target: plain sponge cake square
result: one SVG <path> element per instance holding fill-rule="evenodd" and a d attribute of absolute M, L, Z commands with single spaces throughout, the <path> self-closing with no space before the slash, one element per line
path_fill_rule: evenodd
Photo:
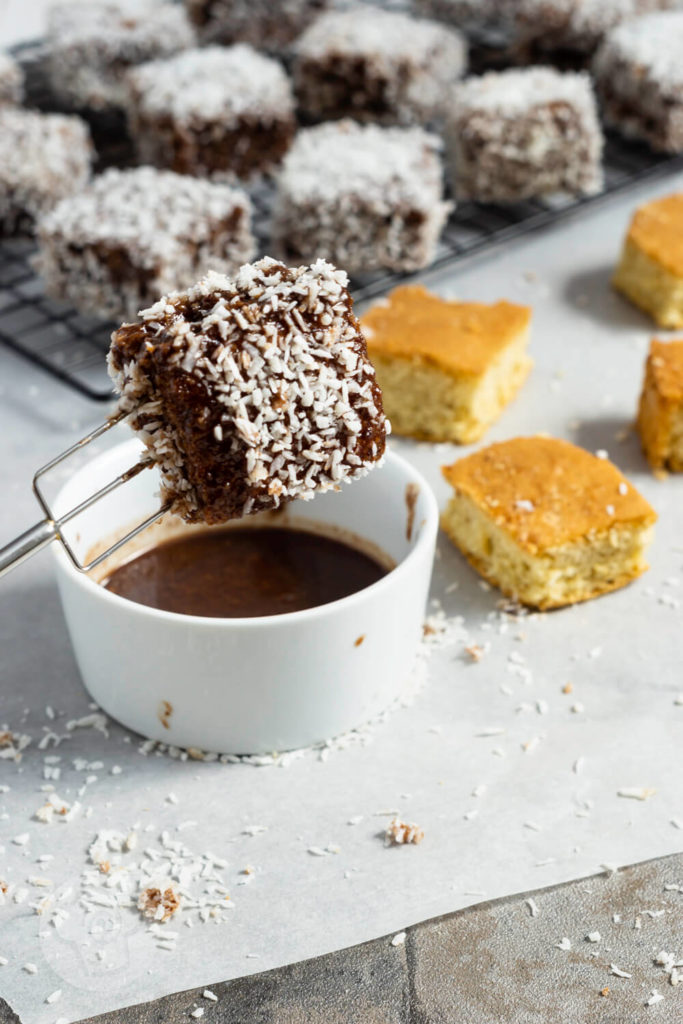
<path fill-rule="evenodd" d="M 654 200 L 639 208 L 634 214 L 624 244 L 620 261 L 613 278 L 614 287 L 651 316 L 662 328 L 683 328 L 683 194 L 679 193 Z"/>
<path fill-rule="evenodd" d="M 676 472 L 683 472 L 683 340 L 668 342 L 653 339 L 646 364 L 643 388 L 640 399 L 637 425 L 644 451 L 650 463 L 655 470 L 667 469 Z"/>
<path fill-rule="evenodd" d="M 387 298 L 370 309 L 361 320 L 368 344 L 368 351 L 383 393 L 384 406 L 395 433 L 423 440 L 469 443 L 480 438 L 520 388 L 533 364 L 526 351 L 532 309 L 502 301 L 492 304 L 446 301 L 418 285 L 397 287 Z"/>
<path fill-rule="evenodd" d="M 442 470 L 455 492 L 441 519 L 444 531 L 482 576 L 519 602 L 542 610 L 587 600 L 626 585 L 648 568 L 643 558 L 657 514 L 613 464 L 563 440 L 536 436 L 490 445 Z"/>

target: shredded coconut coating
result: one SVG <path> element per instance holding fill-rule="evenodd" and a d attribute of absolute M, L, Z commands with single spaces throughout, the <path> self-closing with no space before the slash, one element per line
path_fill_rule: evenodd
<path fill-rule="evenodd" d="M 277 244 L 291 259 L 310 259 L 314 252 L 353 271 L 366 271 L 385 267 L 396 270 L 418 269 L 431 262 L 438 238 L 452 205 L 442 199 L 441 140 L 420 128 L 386 128 L 344 120 L 299 131 L 279 175 L 274 220 L 274 236 Z"/>
<path fill-rule="evenodd" d="M 239 172 L 251 166 L 259 171 L 282 155 L 294 132 L 294 102 L 288 77 L 280 64 L 242 43 L 228 48 L 215 46 L 188 50 L 169 59 L 148 62 L 129 73 L 129 114 L 132 132 L 143 160 L 191 173 L 208 173 L 222 170 Z"/>
<path fill-rule="evenodd" d="M 9 103 L 18 104 L 22 101 L 23 93 L 23 73 L 19 65 L 10 54 L 0 51 L 0 104 Z"/>
<path fill-rule="evenodd" d="M 349 116 L 356 119 L 389 124 L 408 124 L 425 122 L 439 115 L 447 102 L 449 88 L 466 71 L 467 49 L 464 38 L 458 31 L 430 21 L 416 19 L 404 14 L 364 5 L 324 14 L 306 30 L 295 45 L 294 83 L 300 106 L 309 118 L 320 119 Z"/>
<path fill-rule="evenodd" d="M 44 114 L 8 106 L 0 107 L 0 233 L 7 234 L 32 229 L 35 219 L 62 198 L 80 190 L 89 178 L 93 150 L 87 125 L 79 117 L 56 114 Z"/>
<path fill-rule="evenodd" d="M 53 4 L 48 14 L 47 46 L 49 71 L 53 90 L 62 102 L 74 107 L 100 109 L 124 107 L 126 98 L 125 73 L 131 67 L 154 58 L 170 55 L 194 43 L 195 34 L 181 5 L 159 0 L 71 0 L 73 2 Z"/>
<path fill-rule="evenodd" d="M 522 40 L 535 42 L 543 49 L 567 49 L 585 53 L 593 52 L 608 31 L 625 21 L 655 11 L 674 8 L 680 5 L 680 0 L 517 0 L 512 6 L 514 12 L 516 33 Z"/>
<path fill-rule="evenodd" d="M 327 6 L 327 0 L 280 0 L 276 3 L 271 0 L 185 0 L 188 12 L 203 42 L 214 42 L 225 44 L 244 42 L 267 50 L 280 51 L 293 41 L 305 28 L 310 21 Z"/>
<path fill-rule="evenodd" d="M 559 192 L 574 194 L 592 194 L 601 190 L 603 179 L 601 161 L 603 142 L 591 81 L 586 73 L 562 73 L 551 68 L 537 67 L 488 73 L 465 81 L 456 88 L 446 135 L 456 196 L 484 201 L 512 201 Z"/>
<path fill-rule="evenodd" d="M 241 267 L 234 279 L 211 273 L 186 292 L 169 295 L 141 314 L 140 322 L 124 326 L 113 334 L 109 360 L 110 373 L 120 397 L 119 406 L 143 440 L 162 473 L 162 500 L 190 522 L 217 523 L 275 507 L 294 498 L 308 499 L 363 475 L 382 459 L 388 427 L 382 409 L 381 396 L 348 291 L 346 274 L 320 259 L 311 266 L 288 268 L 269 257 Z"/>
<path fill-rule="evenodd" d="M 255 242 L 251 229 L 251 203 L 241 189 L 143 166 L 130 170 L 108 169 L 79 194 L 63 200 L 41 220 L 38 230 L 40 249 L 37 265 L 44 278 L 47 294 L 70 301 L 78 310 L 113 319 L 133 319 L 139 310 L 150 305 L 162 294 L 188 286 L 209 267 L 229 274 L 254 255 Z"/>
<path fill-rule="evenodd" d="M 652 14 L 621 25 L 609 33 L 595 57 L 593 69 L 606 120 L 628 136 L 644 139 L 657 149 L 669 152 L 683 151 L 683 13 L 670 11 Z"/>

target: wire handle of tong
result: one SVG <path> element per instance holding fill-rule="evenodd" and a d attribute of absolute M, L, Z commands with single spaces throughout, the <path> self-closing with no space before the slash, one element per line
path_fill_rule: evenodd
<path fill-rule="evenodd" d="M 86 565 L 80 561 L 62 532 L 62 527 L 75 518 L 96 502 L 153 464 L 151 458 L 142 460 L 59 517 L 54 516 L 50 506 L 41 489 L 40 480 L 46 473 L 110 429 L 124 418 L 124 414 L 120 414 L 108 420 L 38 470 L 33 479 L 33 488 L 35 495 L 45 514 L 45 518 L 4 547 L 0 548 L 0 577 L 45 547 L 55 539 L 60 541 L 73 564 L 78 570 L 86 572 L 93 568 L 169 510 L 169 503 L 156 511 L 118 541 Z"/>
<path fill-rule="evenodd" d="M 0 577 L 14 568 L 45 547 L 58 536 L 58 529 L 53 520 L 45 519 L 32 527 L 7 545 L 0 549 Z"/>

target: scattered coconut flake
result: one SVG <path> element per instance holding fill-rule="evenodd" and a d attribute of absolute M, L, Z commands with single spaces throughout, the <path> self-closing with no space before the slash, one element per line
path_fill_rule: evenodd
<path fill-rule="evenodd" d="M 538 906 L 533 898 L 526 898 L 525 903 L 529 909 L 531 917 L 537 917 L 539 914 L 539 910 Z"/>
<path fill-rule="evenodd" d="M 22 969 L 27 973 L 31 975 L 34 975 L 38 973 L 38 968 L 34 963 L 28 962 L 24 964 Z"/>
<path fill-rule="evenodd" d="M 12 841 L 15 845 L 22 846 L 27 844 L 30 838 L 29 833 L 22 833 L 17 835 L 12 838 Z"/>
<path fill-rule="evenodd" d="M 586 940 L 591 943 L 600 943 L 602 938 L 599 931 L 594 931 L 587 934 Z"/>
<path fill-rule="evenodd" d="M 624 978 L 628 979 L 632 977 L 632 974 L 621 969 L 614 964 L 610 964 L 610 973 L 615 976 L 620 978 Z"/>
<path fill-rule="evenodd" d="M 204 1010 L 202 1007 L 198 1007 L 192 1011 L 191 1010 L 190 1016 L 193 1018 L 201 1018 L 204 1014 Z"/>
<path fill-rule="evenodd" d="M 651 1006 L 655 1005 L 663 1000 L 665 998 L 654 988 L 645 1003 L 646 1006 Z"/>
<path fill-rule="evenodd" d="M 624 798 L 635 799 L 635 800 L 644 801 L 656 794 L 657 792 L 656 788 L 646 787 L 625 787 L 617 790 L 617 796 Z"/>
<path fill-rule="evenodd" d="M 401 931 L 395 935 L 391 940 L 391 946 L 396 947 L 401 946 L 405 944 L 406 936 L 407 933 L 405 931 Z"/>
<path fill-rule="evenodd" d="M 555 944 L 555 948 L 557 948 L 563 951 L 570 951 L 572 947 L 570 939 L 567 937 L 563 937 L 559 942 Z"/>
<path fill-rule="evenodd" d="M 209 989 L 205 989 L 202 993 L 202 997 L 210 1001 L 216 1002 L 218 1001 L 218 997 L 213 991 Z"/>
<path fill-rule="evenodd" d="M 57 989 L 48 995 L 44 1001 L 48 1004 L 53 1004 L 57 1002 L 61 999 L 62 993 L 62 989 Z"/>

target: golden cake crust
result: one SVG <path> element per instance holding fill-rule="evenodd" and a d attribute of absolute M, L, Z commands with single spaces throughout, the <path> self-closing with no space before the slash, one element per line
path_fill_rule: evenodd
<path fill-rule="evenodd" d="M 654 260 L 678 277 L 683 277 L 683 193 L 678 193 L 655 200 L 639 208 L 634 215 L 629 230 L 627 239 Z"/>
<path fill-rule="evenodd" d="M 639 403 L 637 425 L 644 453 L 655 471 L 669 469 L 676 471 L 683 471 L 683 452 L 681 446 L 681 429 L 683 425 L 683 340 L 668 342 L 652 339 L 646 363 L 643 386 Z"/>
<path fill-rule="evenodd" d="M 653 381 L 659 394 L 665 399 L 675 402 L 683 402 L 683 340 L 669 342 L 653 339 L 651 342 L 648 359 L 648 368 L 651 372 Z"/>
<path fill-rule="evenodd" d="M 369 354 L 390 358 L 418 359 L 456 376 L 478 376 L 484 373 L 491 362 L 520 332 L 528 328 L 532 310 L 503 300 L 493 304 L 474 303 L 443 300 L 420 285 L 406 285 L 394 289 L 384 302 L 377 304 L 360 319 L 367 337 Z"/>
<path fill-rule="evenodd" d="M 520 548 L 531 553 L 552 549 L 621 525 L 649 525 L 656 521 L 656 513 L 613 464 L 563 440 L 538 436 L 517 439 L 491 445 L 442 469 L 445 478 L 458 492 L 467 496 L 508 534 Z"/>

